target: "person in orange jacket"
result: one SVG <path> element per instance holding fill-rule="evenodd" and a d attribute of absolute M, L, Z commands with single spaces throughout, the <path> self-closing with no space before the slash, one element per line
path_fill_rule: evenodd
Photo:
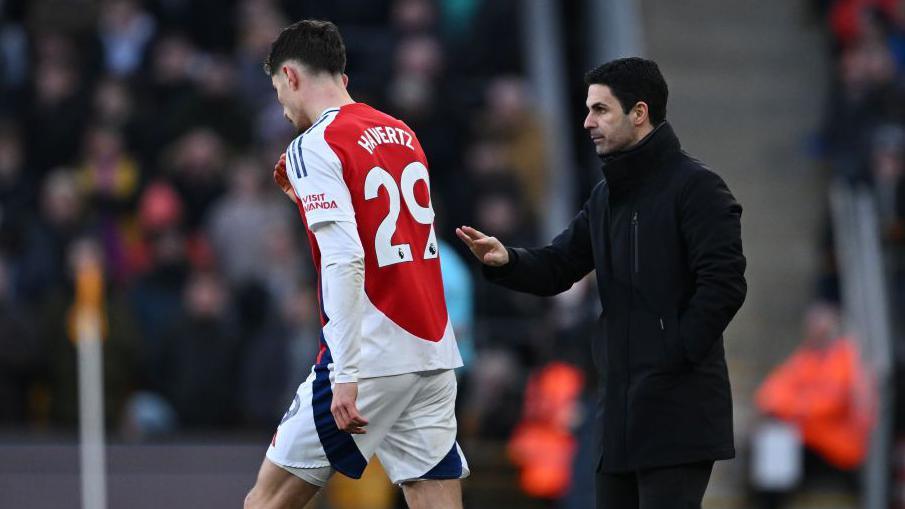
<path fill-rule="evenodd" d="M 870 381 L 861 366 L 858 348 L 853 338 L 839 334 L 839 312 L 833 305 L 818 303 L 811 306 L 805 317 L 805 339 L 788 359 L 771 372 L 756 393 L 756 405 L 762 413 L 793 425 L 798 430 L 807 453 L 812 453 L 834 470 L 848 472 L 858 469 L 866 456 L 873 419 L 873 399 L 870 395 Z M 809 464 L 814 460 L 806 455 L 805 476 L 809 476 Z"/>

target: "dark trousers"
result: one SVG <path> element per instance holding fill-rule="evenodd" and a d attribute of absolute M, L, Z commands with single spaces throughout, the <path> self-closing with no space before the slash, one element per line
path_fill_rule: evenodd
<path fill-rule="evenodd" d="M 709 481 L 713 466 L 713 461 L 702 462 L 666 467 L 647 469 L 629 473 L 606 473 L 598 472 L 596 477 L 597 509 L 700 509 L 703 497 Z"/>

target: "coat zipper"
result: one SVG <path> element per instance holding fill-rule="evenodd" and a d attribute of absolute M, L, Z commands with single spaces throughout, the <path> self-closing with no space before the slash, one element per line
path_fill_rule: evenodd
<path fill-rule="evenodd" d="M 632 227 L 632 241 L 633 259 L 633 263 L 634 271 L 636 274 L 640 272 L 639 261 L 639 252 L 638 229 L 638 212 L 634 210 L 631 221 Z"/>

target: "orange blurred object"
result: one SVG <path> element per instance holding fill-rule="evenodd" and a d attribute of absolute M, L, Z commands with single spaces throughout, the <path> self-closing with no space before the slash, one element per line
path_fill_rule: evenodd
<path fill-rule="evenodd" d="M 566 494 L 571 485 L 573 457 L 576 451 L 576 441 L 572 434 L 572 428 L 577 419 L 578 401 L 584 386 L 584 375 L 577 367 L 561 362 L 552 362 L 530 377 L 526 390 L 523 418 L 511 437 L 508 446 L 509 457 L 520 469 L 520 484 L 523 491 L 531 497 L 546 499 L 558 499 Z"/>
<path fill-rule="evenodd" d="M 80 308 L 95 311 L 99 310 L 103 299 L 103 276 L 100 265 L 95 263 L 90 263 L 79 268 L 76 280 L 76 306 Z"/>
<path fill-rule="evenodd" d="M 75 265 L 76 277 L 75 300 L 69 312 L 70 338 L 74 343 L 85 337 L 92 336 L 104 339 L 107 327 L 104 306 L 104 278 L 103 271 L 96 246 L 82 240 L 82 244 L 75 249 L 76 253 Z"/>
<path fill-rule="evenodd" d="M 852 339 L 843 337 L 834 340 L 819 348 L 807 345 L 798 348 L 790 358 L 772 372 L 757 391 L 756 403 L 761 411 L 793 424 L 799 428 L 805 445 L 838 468 L 849 470 L 858 467 L 864 460 L 874 419 L 874 408 L 869 381 L 861 367 L 858 351 Z"/>

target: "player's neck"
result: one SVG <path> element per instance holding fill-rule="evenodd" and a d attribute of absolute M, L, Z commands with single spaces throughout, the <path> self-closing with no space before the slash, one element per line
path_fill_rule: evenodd
<path fill-rule="evenodd" d="M 324 87 L 313 91 L 305 103 L 303 110 L 305 115 L 311 123 L 315 122 L 322 114 L 325 110 L 333 108 L 338 108 L 355 102 L 348 93 L 345 88 L 333 87 Z"/>

